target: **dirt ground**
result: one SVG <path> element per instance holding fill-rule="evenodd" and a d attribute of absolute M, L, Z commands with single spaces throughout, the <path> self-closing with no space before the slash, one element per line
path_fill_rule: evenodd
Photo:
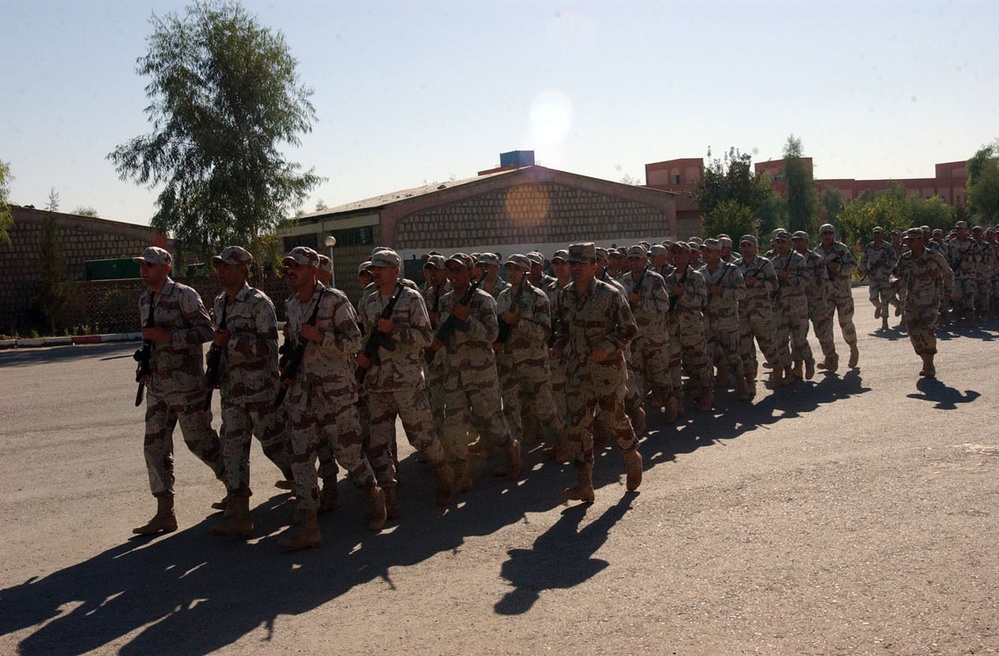
<path fill-rule="evenodd" d="M 434 508 L 432 478 L 402 438 L 402 520 L 376 536 L 363 528 L 361 495 L 342 480 L 343 510 L 320 518 L 325 547 L 289 555 L 276 548 L 277 537 L 293 511 L 288 497 L 272 486 L 278 473 L 254 445 L 253 506 L 258 536 L 246 543 L 213 537 L 207 529 L 220 518 L 208 506 L 225 492 L 176 436 L 178 532 L 152 539 L 132 539 L 131 528 L 145 522 L 154 510 L 142 459 L 142 410 L 134 407 L 132 343 L 0 352 L 0 653 L 11 654 L 626 654 L 999 654 L 999 406 L 996 402 L 999 324 L 950 326 L 941 331 L 938 380 L 918 380 L 919 363 L 903 333 L 879 331 L 864 288 L 855 291 L 861 366 L 773 392 L 762 385 L 751 405 L 722 392 L 711 416 L 694 413 L 671 428 L 652 422 L 643 443 L 646 479 L 637 495 L 624 492 L 622 457 L 612 449 L 600 453 L 596 467 L 597 501 L 589 506 L 562 504 L 561 488 L 574 480 L 570 468 L 543 462 L 536 448 L 527 455 L 530 467 L 517 483 L 489 477 L 484 464 L 474 490 L 446 509 Z"/>

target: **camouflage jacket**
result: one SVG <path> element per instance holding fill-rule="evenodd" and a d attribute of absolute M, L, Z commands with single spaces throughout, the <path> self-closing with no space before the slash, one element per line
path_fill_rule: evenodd
<path fill-rule="evenodd" d="M 661 340 L 665 338 L 666 322 L 670 304 L 669 297 L 672 289 L 660 275 L 653 270 L 646 269 L 639 280 L 635 280 L 630 271 L 617 280 L 624 288 L 626 294 L 629 298 L 629 304 L 639 330 L 639 334 L 642 338 Z M 630 303 L 630 295 L 636 291 L 639 295 L 639 303 Z"/>
<path fill-rule="evenodd" d="M 433 332 L 422 295 L 417 291 L 402 285 L 391 315 L 395 327 L 390 337 L 395 348 L 390 351 L 382 347 L 378 349 L 377 357 L 364 378 L 366 388 L 381 391 L 395 391 L 422 386 L 424 382 L 422 365 L 421 350 L 429 346 L 432 340 Z M 392 295 L 384 295 L 376 288 L 363 299 L 360 309 L 360 314 L 366 340 L 377 328 L 378 322 Z"/>
<path fill-rule="evenodd" d="M 585 294 L 579 295 L 574 282 L 564 288 L 559 297 L 559 303 L 555 313 L 558 319 L 558 330 L 553 346 L 561 351 L 571 370 L 587 367 L 593 367 L 623 381 L 625 372 L 625 353 L 630 343 L 638 334 L 638 327 L 625 299 L 614 286 L 594 278 Z M 587 359 L 596 347 L 606 351 L 609 355 L 600 363 L 591 362 Z"/>
<path fill-rule="evenodd" d="M 779 286 L 777 293 L 777 298 L 804 298 L 809 284 L 815 282 L 815 278 L 811 276 L 806 268 L 805 258 L 792 248 L 786 257 L 781 257 L 774 251 L 768 251 L 767 257 L 772 263 L 776 273 Z M 826 269 L 820 257 L 816 254 L 814 271 L 821 277 L 826 275 Z M 785 271 L 787 275 L 783 276 Z"/>
<path fill-rule="evenodd" d="M 440 316 L 443 309 L 442 300 L 445 294 L 451 290 L 450 282 L 446 281 L 437 287 L 427 285 L 422 289 L 422 294 L 427 312 L 431 322 L 431 326 L 435 328 L 440 324 Z"/>
<path fill-rule="evenodd" d="M 672 315 L 679 317 L 685 315 L 696 315 L 700 318 L 707 303 L 707 287 L 703 275 L 695 268 L 688 266 L 680 273 L 675 268 L 666 281 L 675 294 L 677 287 L 682 285 L 683 293 L 678 295 L 673 305 Z"/>
<path fill-rule="evenodd" d="M 302 338 L 301 331 L 303 324 L 309 321 L 318 302 L 317 325 L 324 334 L 322 343 L 308 342 L 304 351 L 304 356 L 294 384 L 302 384 L 307 390 L 318 386 L 327 394 L 339 397 L 356 397 L 355 361 L 352 356 L 361 350 L 361 337 L 354 309 L 343 292 L 334 288 L 328 288 L 317 282 L 309 300 L 303 303 L 297 294 L 291 296 L 286 302 L 285 310 L 287 321 L 289 339 L 292 345 L 297 345 Z"/>
<path fill-rule="evenodd" d="M 228 303 L 225 291 L 214 298 L 213 311 L 218 326 L 224 313 L 225 319 L 225 328 L 231 335 L 223 351 L 220 366 L 220 394 L 230 402 L 256 402 L 273 400 L 278 386 L 278 336 L 276 312 L 273 303 L 265 293 L 244 283 L 232 303 Z"/>
<path fill-rule="evenodd" d="M 457 328 L 448 335 L 444 344 L 448 365 L 452 370 L 459 369 L 481 370 L 488 367 L 491 362 L 495 368 L 495 358 L 491 347 L 498 335 L 498 321 L 496 311 L 496 302 L 492 296 L 477 288 L 469 302 L 470 313 L 468 319 L 457 324 Z M 439 324 L 444 324 L 452 314 L 452 309 L 460 299 L 452 289 L 441 298 L 442 313 Z"/>
<path fill-rule="evenodd" d="M 953 292 L 954 274 L 942 255 L 925 247 L 923 251 L 918 257 L 910 250 L 903 253 L 892 272 L 891 279 L 892 284 L 898 284 L 906 290 L 905 299 L 905 307 L 912 308 L 935 307 L 939 305 L 941 294 L 948 296 Z"/>
<path fill-rule="evenodd" d="M 497 278 L 494 286 L 489 290 L 484 289 L 485 279 L 480 287 L 480 288 L 494 298 L 494 300 L 498 300 L 499 296 L 502 292 L 510 287 L 510 283 L 501 278 Z"/>
<path fill-rule="evenodd" d="M 887 281 L 896 261 L 894 249 L 889 242 L 883 241 L 878 245 L 872 241 L 865 246 L 860 263 L 860 270 L 864 273 L 873 281 Z"/>
<path fill-rule="evenodd" d="M 730 329 L 737 328 L 739 323 L 738 306 L 745 296 L 745 282 L 738 267 L 724 262 L 719 262 L 717 267 L 713 272 L 709 270 L 707 264 L 703 265 L 699 270 L 705 280 L 708 293 L 708 300 L 704 313 L 714 327 L 722 329 Z M 720 294 L 716 294 L 711 291 L 713 286 L 719 286 L 723 288 Z"/>
<path fill-rule="evenodd" d="M 773 264 L 768 258 L 756 255 L 750 263 L 744 259 L 740 265 L 740 270 L 746 283 L 746 295 L 740 306 L 740 311 L 744 316 L 764 310 L 772 310 L 772 294 L 777 290 L 779 285 L 776 271 Z M 750 279 L 755 279 L 755 284 L 750 286 Z"/>
<path fill-rule="evenodd" d="M 510 310 L 515 302 L 519 308 L 519 323 L 511 328 L 509 336 L 498 353 L 511 357 L 514 363 L 547 358 L 547 342 L 551 329 L 551 306 L 547 295 L 532 285 L 525 279 L 520 299 L 516 299 L 518 286 L 510 286 L 501 293 L 497 301 L 497 312 L 498 318 Z"/>
<path fill-rule="evenodd" d="M 813 251 L 823 258 L 826 268 L 827 278 L 836 288 L 849 287 L 851 275 L 856 271 L 857 267 L 856 259 L 848 247 L 841 242 L 834 241 L 827 252 L 821 243 Z M 829 270 L 829 265 L 834 263 L 840 266 L 836 271 Z"/>
<path fill-rule="evenodd" d="M 211 340 L 213 336 L 213 326 L 208 313 L 198 293 L 192 288 L 174 281 L 168 277 L 155 302 L 155 309 L 151 326 L 168 330 L 172 334 L 169 342 L 152 342 L 150 361 L 150 375 L 146 383 L 150 394 L 164 394 L 204 389 L 203 344 Z M 153 299 L 153 292 L 147 288 L 140 296 L 139 303 L 140 319 L 144 327 L 148 326 L 149 309 Z"/>

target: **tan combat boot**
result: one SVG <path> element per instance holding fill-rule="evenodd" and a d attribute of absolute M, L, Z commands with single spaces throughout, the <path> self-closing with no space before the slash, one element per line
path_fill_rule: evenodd
<path fill-rule="evenodd" d="M 582 501 L 586 503 L 594 503 L 595 496 L 592 479 L 592 472 L 593 464 L 579 461 L 573 464 L 577 472 L 578 482 L 575 487 L 564 488 L 563 492 L 564 498 L 568 501 Z"/>
<path fill-rule="evenodd" d="M 781 382 L 782 386 L 787 386 L 791 385 L 795 382 L 795 378 L 794 374 L 793 367 L 789 366 L 784 369 L 782 380 Z"/>
<path fill-rule="evenodd" d="M 778 364 L 773 367 L 771 371 L 770 382 L 771 389 L 775 390 L 782 385 L 783 371 L 784 368 Z"/>
<path fill-rule="evenodd" d="M 643 459 L 637 448 L 632 451 L 624 454 L 626 469 L 626 487 L 629 492 L 636 491 L 642 482 L 643 474 Z"/>
<path fill-rule="evenodd" d="M 472 488 L 473 484 L 469 469 L 469 465 L 467 460 L 455 461 L 453 468 L 453 491 L 457 493 L 469 492 Z"/>
<path fill-rule="evenodd" d="M 178 527 L 174 510 L 173 495 L 156 496 L 157 502 L 157 511 L 151 520 L 144 525 L 133 529 L 132 532 L 138 535 L 154 535 L 160 533 L 166 533 L 176 531 Z"/>
<path fill-rule="evenodd" d="M 626 409 L 626 413 L 629 417 L 634 431 L 638 436 L 645 432 L 647 416 L 645 409 L 640 402 L 631 405 L 631 407 Z M 606 434 L 607 442 L 605 446 L 609 445 L 610 433 Z"/>
<path fill-rule="evenodd" d="M 505 464 L 493 470 L 494 476 L 504 476 L 510 480 L 516 480 L 520 476 L 522 465 L 521 446 L 518 440 L 511 438 L 504 448 Z"/>
<path fill-rule="evenodd" d="M 929 377 L 935 377 L 934 354 L 922 354 L 921 357 L 923 364 L 922 369 L 919 373 L 920 376 Z"/>
<path fill-rule="evenodd" d="M 664 421 L 668 425 L 674 424 L 679 416 L 680 408 L 679 400 L 676 396 L 672 396 L 666 400 L 663 406 Z"/>
<path fill-rule="evenodd" d="M 383 488 L 384 498 L 385 496 L 385 510 L 387 519 L 398 519 L 401 514 L 401 510 L 399 504 L 396 487 L 395 486 Z"/>
<path fill-rule="evenodd" d="M 363 488 L 364 495 L 368 502 L 369 506 L 365 516 L 368 521 L 368 528 L 373 531 L 380 531 L 384 526 L 387 518 L 386 503 L 386 496 L 384 492 L 374 481 Z"/>
<path fill-rule="evenodd" d="M 492 456 L 493 445 L 480 434 L 474 441 L 468 444 L 468 452 L 476 456 L 482 460 L 489 460 Z"/>
<path fill-rule="evenodd" d="M 750 373 L 737 378 L 737 392 L 739 400 L 746 401 L 750 400 L 755 394 L 755 380 L 752 379 Z"/>
<path fill-rule="evenodd" d="M 699 412 L 710 412 L 713 405 L 713 390 L 709 387 L 702 390 L 700 398 L 699 397 L 697 408 Z"/>
<path fill-rule="evenodd" d="M 794 377 L 799 380 L 803 379 L 803 360 L 796 360 L 793 365 L 792 373 Z"/>
<path fill-rule="evenodd" d="M 222 523 L 212 527 L 209 531 L 214 535 L 228 537 L 235 537 L 244 539 L 252 537 L 254 528 L 251 514 L 249 508 L 249 497 L 241 496 L 230 496 L 229 506 L 232 510 L 232 515 Z"/>
<path fill-rule="evenodd" d="M 856 368 L 859 362 L 859 350 L 856 343 L 854 343 L 849 345 L 850 349 L 850 357 L 848 363 L 848 368 Z"/>
<path fill-rule="evenodd" d="M 715 387 L 727 388 L 729 384 L 730 371 L 728 364 L 721 364 L 718 368 L 717 375 L 715 381 Z"/>
<path fill-rule="evenodd" d="M 323 478 L 323 484 L 317 512 L 319 514 L 336 511 L 340 509 L 340 505 L 337 482 L 337 475 Z"/>
<path fill-rule="evenodd" d="M 318 548 L 322 546 L 322 538 L 318 527 L 316 510 L 303 510 L 299 512 L 301 521 L 299 527 L 289 529 L 278 543 L 279 547 L 286 550 L 299 550 L 313 548 Z"/>
<path fill-rule="evenodd" d="M 436 482 L 436 504 L 439 506 L 448 506 L 453 496 L 454 476 L 454 472 L 447 462 L 443 460 L 432 467 L 432 472 Z"/>
<path fill-rule="evenodd" d="M 838 368 L 838 355 L 834 353 L 834 354 L 826 356 L 825 360 L 817 366 L 819 367 L 817 368 L 825 370 L 828 373 L 835 373 Z"/>
<path fill-rule="evenodd" d="M 226 511 L 228 507 L 229 497 L 227 493 L 220 501 L 213 502 L 210 507 L 215 510 L 219 510 Z"/>
<path fill-rule="evenodd" d="M 815 366 L 816 364 L 814 358 L 809 357 L 805 362 L 805 379 L 810 380 L 814 377 L 815 371 Z"/>

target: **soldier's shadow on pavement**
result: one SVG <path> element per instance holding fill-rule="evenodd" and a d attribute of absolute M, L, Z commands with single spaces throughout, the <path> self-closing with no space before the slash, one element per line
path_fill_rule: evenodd
<path fill-rule="evenodd" d="M 624 515 L 630 507 L 630 501 L 635 495 L 629 493 L 580 530 L 579 525 L 593 506 L 586 504 L 572 506 L 561 512 L 561 518 L 549 529 L 536 539 L 531 549 L 512 549 L 508 551 L 509 559 L 503 563 L 500 573 L 513 586 L 513 590 L 504 595 L 493 607 L 499 615 L 516 615 L 528 612 L 544 590 L 571 588 L 588 580 L 609 566 L 609 562 L 592 557 L 606 541 L 610 530 Z"/>
<path fill-rule="evenodd" d="M 403 516 L 399 523 L 376 535 L 363 528 L 363 496 L 346 482 L 341 482 L 342 510 L 319 518 L 325 544 L 321 549 L 289 553 L 279 551 L 276 535 L 293 510 L 286 494 L 256 503 L 253 512 L 258 537 L 246 542 L 213 537 L 207 529 L 221 518 L 217 514 L 181 531 L 151 539 L 132 539 L 66 569 L 0 591 L 0 635 L 34 628 L 19 644 L 19 654 L 77 654 L 113 648 L 124 654 L 206 654 L 227 646 L 263 626 L 270 641 L 280 616 L 305 614 L 340 597 L 356 586 L 381 579 L 388 595 L 396 588 L 390 570 L 416 564 L 443 552 L 459 553 L 467 536 L 490 534 L 512 524 L 525 521 L 527 513 L 544 512 L 563 504 L 561 489 L 573 480 L 572 469 L 538 462 L 539 453 L 531 453 L 521 479 L 515 482 L 480 475 L 472 492 L 458 496 L 446 510 L 433 506 L 433 481 L 428 471 L 412 457 L 403 461 L 400 492 Z M 613 510 L 605 521 L 586 531 L 585 543 L 596 548 L 616 516 Z M 562 523 L 553 535 L 561 535 Z"/>
<path fill-rule="evenodd" d="M 938 340 L 946 341 L 957 338 L 969 338 L 987 342 L 994 341 L 997 337 L 997 328 L 996 321 L 993 320 L 985 323 L 975 323 L 960 321 L 952 321 L 938 326 L 937 333 Z"/>
<path fill-rule="evenodd" d="M 978 391 L 966 390 L 963 394 L 958 390 L 947 385 L 936 378 L 922 378 L 915 384 L 920 393 L 912 393 L 907 395 L 908 398 L 936 403 L 933 409 L 948 410 L 955 410 L 958 404 L 970 403 L 982 396 Z"/>

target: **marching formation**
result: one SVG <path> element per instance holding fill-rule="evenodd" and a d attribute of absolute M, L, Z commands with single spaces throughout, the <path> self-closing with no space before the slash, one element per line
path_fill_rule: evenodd
<path fill-rule="evenodd" d="M 338 479 L 341 467 L 366 500 L 365 522 L 375 532 L 398 516 L 396 420 L 436 481 L 436 504 L 444 506 L 474 486 L 469 459 L 496 460 L 495 475 L 516 481 L 522 470 L 522 442 L 547 438 L 546 457 L 575 468 L 576 480 L 563 490 L 566 501 L 593 502 L 594 445 L 614 441 L 625 462 L 627 490 L 637 490 L 644 472 L 638 443 L 650 411 L 670 425 L 691 411 L 710 412 L 716 390 L 733 386 L 740 401 L 756 395 L 761 355 L 774 390 L 840 367 L 832 326 L 836 315 L 849 351 L 848 368 L 859 364 L 850 281 L 859 264 L 827 223 L 813 249 L 806 233 L 776 230 L 764 255 L 754 235 L 740 237 L 737 251 L 730 236 L 605 249 L 590 243 L 574 244 L 547 257 L 554 276 L 546 275 L 544 255 L 424 254 L 422 285 L 400 277 L 401 257 L 389 248 L 377 248 L 357 272 L 363 291 L 356 305 L 330 284 L 331 260 L 306 247 L 296 247 L 282 260 L 288 289 L 282 346 L 273 301 L 247 283 L 252 256 L 239 246 L 226 247 L 213 261 L 223 291 L 214 300 L 211 316 L 194 290 L 169 278 L 173 260 L 168 251 L 151 246 L 137 259 L 146 287 L 139 302 L 144 345 L 137 353 L 138 406 L 146 390 L 144 455 L 157 512 L 136 534 L 149 535 L 174 531 L 172 433 L 179 422 L 185 442 L 225 486 L 223 521 L 210 530 L 216 535 L 243 538 L 253 536 L 249 478 L 251 435 L 282 474 L 277 486 L 294 492 L 296 508 L 279 546 L 292 550 L 322 546 L 316 515 L 339 509 Z M 996 310 L 998 249 L 994 229 L 969 231 L 961 221 L 948 242 L 916 227 L 885 241 L 880 227 L 864 250 L 858 268 L 870 281 L 870 299 L 885 329 L 892 306 L 901 315 L 925 376 L 934 376 L 935 329 L 942 311 L 979 319 Z M 219 434 L 212 427 L 211 394 L 218 389 L 223 420 Z M 822 349 L 821 362 L 813 355 L 807 338 L 810 324 Z"/>

